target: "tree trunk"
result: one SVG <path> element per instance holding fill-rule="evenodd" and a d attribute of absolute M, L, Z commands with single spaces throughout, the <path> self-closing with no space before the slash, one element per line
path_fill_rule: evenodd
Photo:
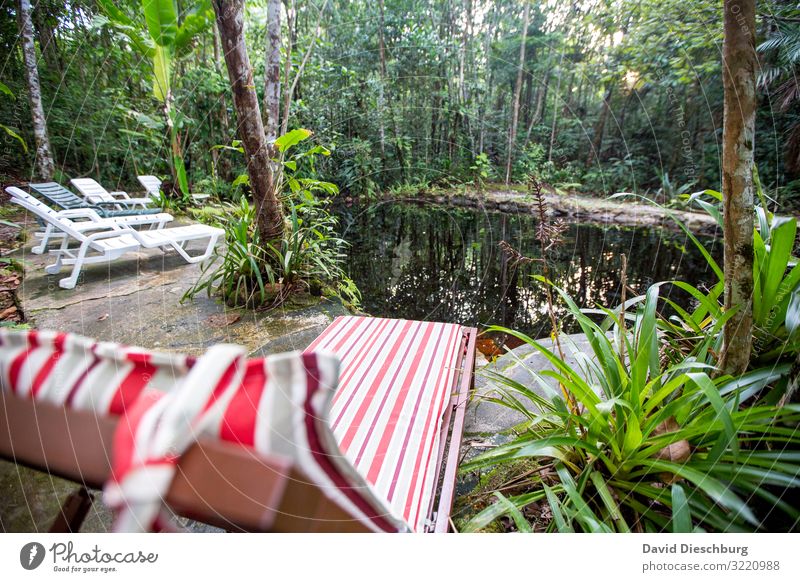
<path fill-rule="evenodd" d="M 506 186 L 510 182 L 513 157 L 513 150 L 516 137 L 519 112 L 521 90 L 525 61 L 525 52 L 527 37 L 527 31 L 529 24 L 529 11 L 530 5 L 528 0 L 525 0 L 525 4 L 523 18 L 523 27 L 520 51 L 520 55 L 512 109 L 512 115 L 511 124 L 509 129 L 505 180 Z"/>
<path fill-rule="evenodd" d="M 218 113 L 220 128 L 224 137 L 221 143 L 228 144 L 231 139 L 230 131 L 229 129 L 230 125 L 227 107 L 226 91 L 222 91 L 219 96 L 219 102 Z M 219 177 L 226 181 L 230 181 L 231 177 L 231 162 L 229 156 L 225 155 L 219 156 L 219 149 L 212 149 L 212 155 Z M 213 36 L 214 66 L 217 73 L 221 73 L 219 42 L 217 27 L 215 22 L 212 28 Z"/>
<path fill-rule="evenodd" d="M 739 309 L 725 324 L 721 363 L 722 372 L 732 374 L 743 374 L 749 363 L 752 340 L 753 249 L 753 178 L 752 173 L 755 130 L 755 75 L 757 63 L 754 41 L 755 23 L 755 0 L 724 0 L 723 78 L 724 96 L 722 178 L 724 213 L 724 252 L 725 310 Z"/>
<path fill-rule="evenodd" d="M 600 157 L 600 150 L 602 149 L 605 127 L 610 109 L 610 100 L 613 93 L 614 86 L 613 82 L 610 82 L 605 95 L 598 120 L 595 126 L 593 140 L 586 161 L 586 167 L 591 166 L 595 159 Z"/>
<path fill-rule="evenodd" d="M 31 18 L 31 7 L 30 0 L 19 0 L 19 24 L 24 64 L 28 83 L 28 90 L 34 136 L 36 145 L 36 172 L 43 179 L 49 181 L 53 179 L 54 171 L 54 163 L 50 147 L 42 101 L 39 79 L 33 29 Z"/>
<path fill-rule="evenodd" d="M 284 95 L 285 99 L 280 131 L 284 135 L 288 130 L 288 126 L 291 103 L 291 99 L 296 95 L 300 97 L 299 83 L 305 67 L 313 51 L 314 47 L 322 32 L 321 22 L 330 0 L 326 0 L 319 12 L 315 28 L 315 34 L 301 62 L 293 80 Z M 296 26 L 297 15 L 294 19 Z"/>
<path fill-rule="evenodd" d="M 35 28 L 38 34 L 39 43 L 41 51 L 48 68 L 52 74 L 56 75 L 60 78 L 62 74 L 61 60 L 58 48 L 55 34 L 55 30 L 52 24 L 52 20 L 48 12 L 45 4 L 40 2 L 32 13 Z"/>
<path fill-rule="evenodd" d="M 266 49 L 265 76 L 264 109 L 264 127 L 268 143 L 272 144 L 278 136 L 280 92 L 280 72 L 281 26 L 280 22 L 281 8 L 280 0 L 268 0 L 268 45 Z"/>
<path fill-rule="evenodd" d="M 384 1 L 380 0 L 379 5 L 379 46 L 380 68 L 380 78 L 378 100 L 379 141 L 381 156 L 382 168 L 384 171 L 386 166 L 385 145 L 385 90 L 386 66 L 385 50 L 384 29 L 385 25 L 384 18 Z"/>
<path fill-rule="evenodd" d="M 290 93 L 291 88 L 290 77 L 292 66 L 292 52 L 295 45 L 296 35 L 296 23 L 297 17 L 294 0 L 285 0 L 285 6 L 287 14 L 287 26 L 289 33 L 287 38 L 286 53 L 286 58 L 284 66 L 283 97 L 283 106 L 281 128 L 288 127 L 288 113 L 290 106 L 292 96 Z"/>
<path fill-rule="evenodd" d="M 267 142 L 262 122 L 252 70 L 246 48 L 244 33 L 244 0 L 212 0 L 214 8 L 224 56 L 232 88 L 234 107 L 237 115 L 238 133 L 245 151 L 249 178 L 257 211 L 257 226 L 262 246 L 282 239 L 284 232 L 284 223 L 281 205 L 276 193 L 271 166 L 270 147 Z"/>
<path fill-rule="evenodd" d="M 559 101 L 561 98 L 561 82 L 563 70 L 563 66 L 565 47 L 562 47 L 561 53 L 559 59 L 556 88 L 553 98 L 553 113 L 550 137 L 548 152 L 548 162 L 552 162 L 552 156 L 557 133 L 559 114 Z"/>

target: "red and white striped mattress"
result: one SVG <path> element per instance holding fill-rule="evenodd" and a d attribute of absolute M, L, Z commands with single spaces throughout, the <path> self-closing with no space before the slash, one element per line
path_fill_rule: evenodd
<path fill-rule="evenodd" d="M 333 397 L 330 420 L 334 434 L 344 455 L 390 505 L 396 515 L 401 515 L 414 531 L 422 531 L 436 486 L 436 467 L 443 411 L 452 394 L 462 336 L 461 326 L 454 324 L 346 316 L 338 318 L 307 348 L 306 352 L 328 352 L 340 359 L 339 385 Z"/>
<path fill-rule="evenodd" d="M 278 453 L 289 457 L 335 502 L 375 531 L 422 531 L 437 484 L 436 466 L 443 413 L 453 388 L 462 336 L 459 325 L 359 317 L 340 317 L 306 351 L 270 356 L 263 360 L 248 360 L 242 347 L 219 344 L 197 359 L 90 340 L 75 335 L 43 331 L 15 332 L 0 330 L 0 384 L 16 395 L 107 415 L 127 414 L 128 422 L 119 423 L 114 446 L 114 477 L 105 489 L 106 501 L 117 509 L 116 529 L 127 531 L 167 528 L 161 504 L 179 456 L 198 436 L 214 437 L 254 447 L 263 454 Z"/>

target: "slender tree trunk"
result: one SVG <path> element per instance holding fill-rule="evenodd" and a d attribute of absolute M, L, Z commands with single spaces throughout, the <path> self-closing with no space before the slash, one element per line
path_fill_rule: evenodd
<path fill-rule="evenodd" d="M 19 0 L 19 25 L 22 42 L 23 57 L 28 85 L 28 93 L 31 112 L 34 137 L 36 145 L 36 173 L 45 180 L 52 180 L 54 173 L 54 163 L 50 147 L 42 101 L 39 79 L 33 29 L 31 18 L 31 7 L 30 0 Z"/>
<path fill-rule="evenodd" d="M 268 44 L 266 48 L 265 71 L 264 112 L 264 127 L 268 143 L 272 144 L 278 136 L 279 118 L 280 90 L 281 86 L 280 75 L 281 25 L 280 21 L 281 9 L 281 0 L 268 0 Z"/>
<path fill-rule="evenodd" d="M 552 156 L 557 133 L 559 114 L 559 104 L 561 83 L 565 48 L 562 45 L 562 48 L 559 60 L 556 89 L 553 98 L 553 113 L 550 138 L 548 152 L 548 161 L 552 163 Z"/>
<path fill-rule="evenodd" d="M 529 24 L 529 15 L 530 3 L 525 0 L 525 4 L 523 18 L 523 27 L 520 51 L 520 55 L 516 83 L 514 91 L 514 99 L 512 107 L 512 117 L 508 135 L 508 143 L 505 182 L 507 186 L 510 182 L 513 157 L 513 151 L 516 138 L 520 101 L 521 89 L 523 81 L 523 77 L 525 61 L 525 53 L 527 37 L 527 31 Z"/>
<path fill-rule="evenodd" d="M 285 4 L 287 15 L 287 27 L 289 31 L 286 48 L 286 58 L 284 66 L 283 94 L 283 104 L 281 130 L 284 126 L 288 127 L 288 111 L 290 107 L 291 100 L 290 87 L 290 75 L 292 67 L 292 52 L 295 45 L 296 35 L 296 12 L 294 0 L 285 0 Z M 282 123 L 285 117 L 286 123 Z"/>
<path fill-rule="evenodd" d="M 247 52 L 244 34 L 244 0 L 213 0 L 222 47 L 232 88 L 234 106 L 237 116 L 238 130 L 245 152 L 250 183 L 257 210 L 257 224 L 262 246 L 281 239 L 284 233 L 284 223 L 281 205 L 276 193 L 271 164 L 270 153 L 262 122 L 252 69 Z"/>
<path fill-rule="evenodd" d="M 218 113 L 220 128 L 224 136 L 223 143 L 227 144 L 231 138 L 230 131 L 230 124 L 227 107 L 226 91 L 222 91 L 219 96 L 219 102 Z M 226 155 L 219 155 L 219 150 L 212 148 L 212 156 L 219 175 L 222 179 L 226 181 L 230 180 L 231 174 L 231 163 L 230 158 Z M 216 21 L 212 27 L 213 37 L 214 67 L 217 73 L 221 75 L 221 66 L 218 31 Z"/>
<path fill-rule="evenodd" d="M 50 72 L 56 75 L 60 78 L 62 74 L 61 60 L 57 44 L 54 27 L 53 27 L 44 3 L 39 3 L 36 8 L 32 13 L 35 28 L 37 32 L 41 51 L 48 68 Z"/>
<path fill-rule="evenodd" d="M 724 214 L 724 252 L 725 310 L 738 309 L 725 325 L 721 364 L 722 372 L 741 375 L 749 365 L 752 340 L 752 303 L 753 279 L 753 176 L 755 125 L 755 79 L 757 62 L 755 50 L 755 0 L 724 0 L 723 78 L 724 96 L 722 179 Z"/>
<path fill-rule="evenodd" d="M 484 71 L 487 89 L 479 104 L 479 130 L 478 153 L 483 153 L 486 136 L 486 116 L 487 106 L 490 101 L 493 85 L 493 78 L 494 68 L 492 67 L 491 50 L 493 37 L 498 28 L 497 25 L 499 11 L 497 3 L 492 3 L 492 11 L 491 15 L 484 39 L 484 44 L 483 48 L 484 52 L 486 65 Z"/>
<path fill-rule="evenodd" d="M 299 95 L 298 85 L 303 73 L 305 67 L 322 32 L 321 22 L 330 0 L 326 0 L 319 12 L 315 28 L 315 34 L 299 66 L 291 85 L 285 93 L 285 99 L 284 108 L 281 125 L 281 133 L 284 134 L 288 131 L 288 124 L 292 97 L 297 93 Z"/>
<path fill-rule="evenodd" d="M 378 100 L 379 138 L 382 166 L 384 170 L 386 165 L 385 148 L 385 90 L 386 66 L 385 50 L 384 29 L 385 25 L 384 18 L 384 1 L 380 0 L 379 5 L 379 46 L 380 68 L 380 78 Z"/>
<path fill-rule="evenodd" d="M 544 118 L 544 106 L 546 99 L 548 90 L 549 78 L 550 75 L 549 70 L 545 75 L 543 86 L 537 91 L 536 107 L 535 112 L 531 115 L 529 123 L 527 128 L 525 140 L 525 146 L 528 145 L 534 125 Z"/>
<path fill-rule="evenodd" d="M 595 127 L 593 141 L 587 156 L 586 165 L 588 167 L 594 162 L 595 158 L 599 158 L 603 143 L 603 137 L 608 116 L 610 109 L 610 100 L 613 93 L 614 84 L 610 82 L 603 100 L 599 117 Z"/>

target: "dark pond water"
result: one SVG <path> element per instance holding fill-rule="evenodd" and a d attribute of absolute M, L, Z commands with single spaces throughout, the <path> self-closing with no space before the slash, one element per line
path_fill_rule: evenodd
<path fill-rule="evenodd" d="M 513 268 L 498 245 L 505 240 L 527 257 L 539 257 L 539 242 L 535 239 L 536 222 L 532 216 L 392 202 L 372 205 L 337 208 L 342 235 L 350 244 L 347 271 L 363 293 L 363 309 L 374 316 L 454 322 L 482 327 L 493 324 L 510 327 L 537 337 L 549 334 L 544 287 L 531 276 L 542 271 L 536 263 Z M 551 279 L 570 293 L 581 307 L 617 306 L 621 298 L 621 255 L 626 254 L 628 262 L 628 285 L 642 293 L 653 282 L 681 279 L 697 285 L 716 280 L 704 258 L 685 235 L 653 229 L 572 224 L 563 234 L 563 242 L 551 252 Z M 668 285 L 661 292 L 684 305 L 688 300 Z M 721 254 L 721 242 L 705 239 L 706 246 L 714 255 Z"/>

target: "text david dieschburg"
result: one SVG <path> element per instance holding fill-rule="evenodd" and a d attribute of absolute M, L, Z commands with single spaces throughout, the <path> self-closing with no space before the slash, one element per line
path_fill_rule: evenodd
<path fill-rule="evenodd" d="M 747 557 L 748 553 L 748 546 L 730 546 L 722 544 L 703 545 L 699 545 L 684 543 L 678 544 L 652 545 L 644 543 L 642 546 L 642 553 L 647 554 L 734 554 L 743 557 Z"/>

